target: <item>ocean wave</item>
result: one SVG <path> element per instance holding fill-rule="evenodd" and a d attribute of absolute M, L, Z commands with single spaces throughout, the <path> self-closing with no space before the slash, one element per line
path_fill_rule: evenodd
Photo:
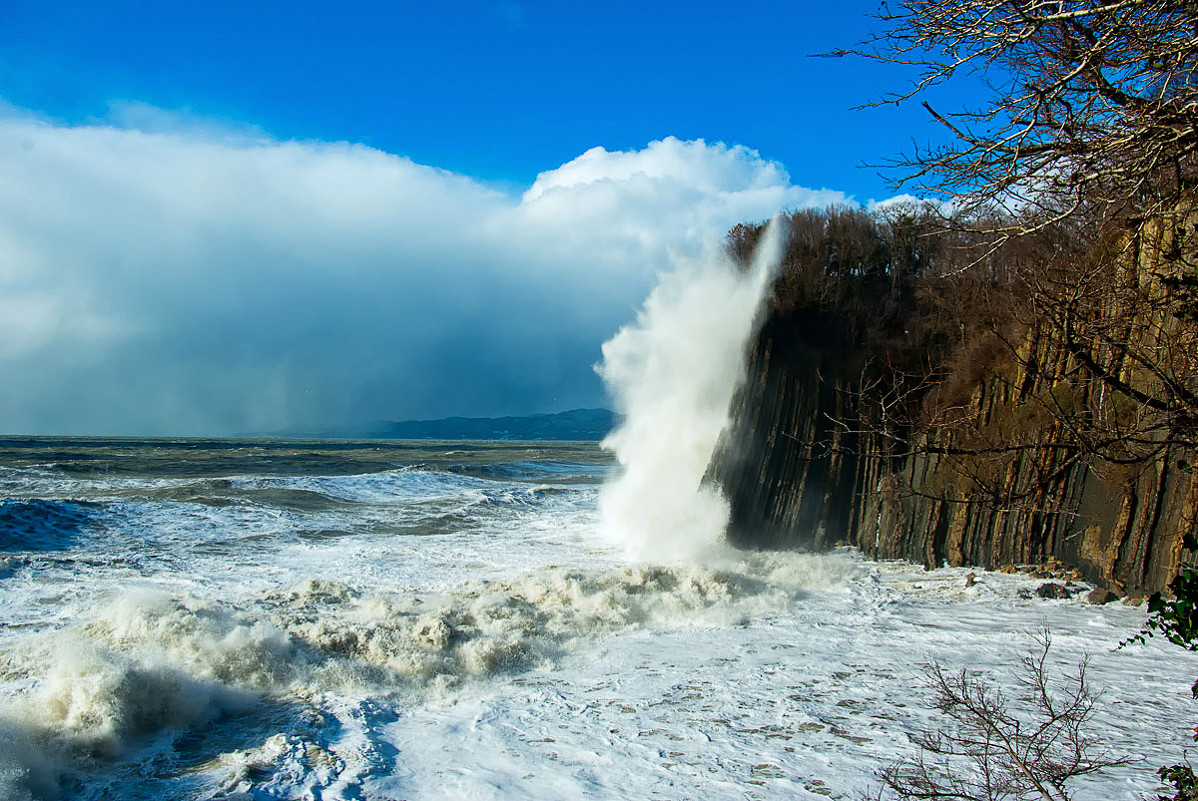
<path fill-rule="evenodd" d="M 35 498 L 31 499 L 7 499 L 0 502 L 0 551 L 11 552 L 34 551 L 54 551 L 68 548 L 93 525 L 98 512 L 103 508 L 101 504 L 84 501 L 58 501 Z"/>
<path fill-rule="evenodd" d="M 337 501 L 374 504 L 402 504 L 451 498 L 489 486 L 487 482 L 445 472 L 410 468 L 402 468 L 388 471 L 353 475 L 277 477 L 261 476 L 235 478 L 234 485 L 239 489 L 246 491 L 284 490 L 313 492 Z"/>
<path fill-rule="evenodd" d="M 589 484 L 598 483 L 611 472 L 611 466 L 606 464 L 584 464 L 553 460 L 483 463 L 467 463 L 449 466 L 448 470 L 452 473 L 485 479 L 526 482 L 548 483 Z"/>
<path fill-rule="evenodd" d="M 121 760 L 154 738 L 178 738 L 229 712 L 247 712 L 255 703 L 292 704 L 325 693 L 441 697 L 471 683 L 553 664 L 592 647 L 597 640 L 633 629 L 734 625 L 759 615 L 780 614 L 808 591 L 843 584 L 856 568 L 847 556 L 753 555 L 719 567 L 633 566 L 599 571 L 549 567 L 503 581 L 473 581 L 441 595 L 364 593 L 344 583 L 313 578 L 293 587 L 271 591 L 235 609 L 205 601 L 129 593 L 98 609 L 90 619 L 33 639 L 6 657 L 2 675 L 9 688 L 18 687 L 3 716 L 3 729 L 37 753 L 53 754 L 60 771 L 84 769 L 89 760 Z M 46 768 L 37 760 L 22 768 L 30 783 Z"/>

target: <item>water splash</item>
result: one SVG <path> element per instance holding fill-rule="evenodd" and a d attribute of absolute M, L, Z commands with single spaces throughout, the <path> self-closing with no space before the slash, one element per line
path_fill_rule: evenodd
<path fill-rule="evenodd" d="M 723 248 L 711 248 L 702 258 L 678 262 L 672 273 L 662 275 L 635 322 L 624 327 L 603 346 L 603 361 L 597 368 L 625 421 L 605 439 L 602 446 L 614 453 L 622 470 L 601 492 L 600 505 L 605 533 L 637 559 L 653 561 L 693 560 L 722 550 L 730 507 L 718 489 L 701 483 L 721 431 L 728 424 L 730 401 L 743 379 L 748 344 L 759 327 L 763 301 L 775 275 L 784 242 L 784 224 L 777 216 L 767 227 L 747 271 L 740 268 Z"/>

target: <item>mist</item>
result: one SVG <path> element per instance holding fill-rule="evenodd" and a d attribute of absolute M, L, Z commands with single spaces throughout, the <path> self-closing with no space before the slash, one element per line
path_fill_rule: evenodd
<path fill-rule="evenodd" d="M 763 303 L 774 281 L 785 238 L 786 222 L 776 217 L 767 227 L 747 270 L 736 264 L 726 249 L 712 247 L 695 259 L 680 259 L 673 270 L 664 274 L 637 317 L 603 345 L 604 360 L 598 368 L 624 420 L 601 444 L 615 455 L 621 470 L 601 491 L 600 506 L 605 534 L 634 558 L 662 562 L 688 562 L 717 554 L 722 548 L 731 508 L 719 488 L 701 483 L 721 433 L 728 424 L 732 397 L 743 381 L 748 347 L 760 324 Z"/>
<path fill-rule="evenodd" d="M 149 112 L 88 126 L 66 126 L 9 108 L 0 120 L 0 357 L 0 430 L 5 433 L 221 435 L 392 419 L 519 414 L 610 404 L 591 366 L 600 358 L 600 344 L 629 319 L 661 273 L 677 259 L 697 254 L 737 221 L 765 219 L 779 209 L 844 202 L 841 193 L 793 186 L 784 168 L 745 147 L 667 138 L 624 153 L 594 148 L 572 161 L 545 171 L 527 188 L 492 185 L 358 144 L 276 140 L 258 133 Z"/>

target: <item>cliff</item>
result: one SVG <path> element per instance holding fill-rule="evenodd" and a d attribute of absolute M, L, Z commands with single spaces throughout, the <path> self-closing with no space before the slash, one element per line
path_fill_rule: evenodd
<path fill-rule="evenodd" d="M 729 540 L 743 547 L 822 549 L 838 542 L 854 545 L 872 559 L 902 558 L 929 565 L 975 565 L 987 568 L 1044 563 L 1052 558 L 1080 569 L 1089 580 L 1121 594 L 1140 595 L 1162 590 L 1192 554 L 1183 547 L 1186 535 L 1198 531 L 1198 485 L 1193 448 L 1172 436 L 1176 421 L 1144 421 L 1151 408 L 1128 400 L 1151 390 L 1158 376 L 1126 359 L 1114 359 L 1113 375 L 1078 368 L 1085 355 L 1061 330 L 1033 321 L 999 346 L 980 335 L 956 352 L 958 367 L 921 396 L 921 422 L 897 433 L 874 414 L 887 388 L 870 377 L 868 365 L 877 363 L 879 349 L 836 331 L 836 312 L 776 304 L 752 347 L 745 382 L 734 401 L 731 424 L 710 467 L 707 479 L 722 487 L 732 506 Z M 1155 352 L 1182 343 L 1179 359 L 1196 360 L 1177 315 L 1161 304 L 1134 309 L 1118 307 L 1117 292 L 1102 299 L 1104 317 L 1119 321 L 1128 346 Z M 1160 261 L 1144 248 L 1118 279 L 1137 284 L 1137 297 L 1160 294 Z M 1117 431 L 1127 442 L 1100 440 L 1098 431 Z M 893 347 L 883 358 L 903 358 Z"/>
<path fill-rule="evenodd" d="M 1144 594 L 1164 589 L 1182 559 L 1182 534 L 1198 529 L 1198 479 L 1181 449 L 1170 447 L 1149 463 L 1116 472 L 1100 470 L 1080 459 L 1053 472 L 1050 453 L 1030 450 L 1005 465 L 1009 487 L 1038 483 L 1028 473 L 1057 472 L 1056 476 L 1019 503 L 1007 505 L 974 493 L 950 455 L 920 451 L 899 457 L 887 454 L 878 433 L 859 430 L 853 401 L 853 383 L 834 354 L 807 339 L 799 322 L 777 313 L 766 323 L 752 350 L 746 382 L 734 402 L 733 419 L 708 478 L 722 487 L 732 506 L 729 540 L 743 547 L 822 549 L 839 542 L 855 545 L 871 558 L 902 558 L 929 565 L 976 565 L 987 568 L 1042 563 L 1050 557 L 1079 568 L 1090 580 L 1123 594 Z M 971 395 L 971 412 L 978 421 L 999 421 L 1019 406 L 1008 381 L 980 380 Z M 924 443 L 934 434 L 919 435 Z"/>

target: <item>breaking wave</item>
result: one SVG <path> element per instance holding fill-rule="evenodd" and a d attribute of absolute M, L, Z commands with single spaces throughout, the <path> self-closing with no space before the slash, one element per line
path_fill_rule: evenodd
<path fill-rule="evenodd" d="M 469 582 L 445 594 L 366 594 L 340 582 L 311 579 L 291 588 L 263 594 L 233 609 L 210 601 L 132 592 L 113 600 L 87 620 L 43 636 L 5 658 L 2 677 L 23 687 L 0 728 L 21 765 L 14 773 L 26 791 L 44 795 L 48 775 L 85 769 L 90 762 L 119 760 L 161 738 L 178 738 L 225 715 L 249 713 L 263 705 L 299 703 L 322 694 L 410 696 L 414 702 L 449 697 L 476 681 L 551 666 L 586 651 L 595 640 L 631 629 L 739 624 L 757 616 L 781 614 L 806 593 L 844 583 L 855 568 L 849 557 L 762 553 L 721 567 L 654 567 L 643 565 L 595 570 L 550 567 L 508 580 Z"/>
<path fill-rule="evenodd" d="M 635 558 L 657 561 L 687 561 L 721 550 L 729 515 L 728 504 L 718 489 L 701 484 L 721 432 L 727 426 L 731 399 L 743 379 L 747 348 L 760 322 L 761 310 L 781 256 L 784 224 L 779 217 L 768 225 L 748 270 L 742 269 L 724 249 L 715 249 L 696 261 L 678 263 L 676 271 L 662 276 L 635 322 L 625 327 L 603 346 L 603 362 L 597 368 L 625 419 L 602 445 L 615 454 L 621 470 L 604 488 L 599 503 L 607 534 Z"/>

